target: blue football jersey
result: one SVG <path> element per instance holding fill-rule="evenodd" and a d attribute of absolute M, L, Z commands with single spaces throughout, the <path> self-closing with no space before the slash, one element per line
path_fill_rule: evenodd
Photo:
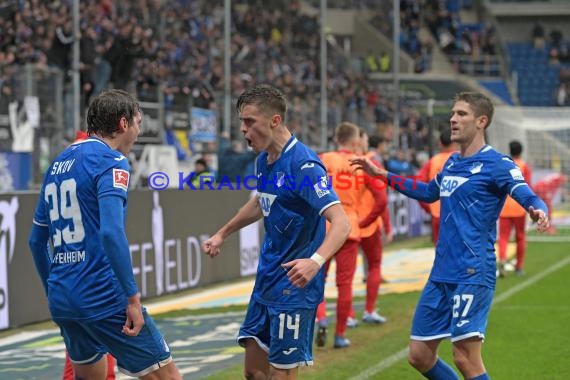
<path fill-rule="evenodd" d="M 430 278 L 435 281 L 484 285 L 494 288 L 496 280 L 496 261 L 494 244 L 496 240 L 496 223 L 506 198 L 517 186 L 527 186 L 520 170 L 510 157 L 496 151 L 491 146 L 487 145 L 476 154 L 468 157 L 462 157 L 457 153 L 451 155 L 441 171 L 434 179 L 438 186 L 441 205 L 441 216 L 439 238 L 436 248 L 436 255 Z"/>
<path fill-rule="evenodd" d="M 109 195 L 117 196 L 124 199 L 124 213 L 126 214 L 128 188 L 130 169 L 127 158 L 99 139 L 90 138 L 81 142 L 71 145 L 58 156 L 47 170 L 34 217 L 34 223 L 41 226 L 48 226 L 52 245 L 50 270 L 48 280 L 48 297 L 50 310 L 54 319 L 61 318 L 84 320 L 101 318 L 123 310 L 128 300 L 111 267 L 99 235 L 100 225 L 99 198 Z"/>
<path fill-rule="evenodd" d="M 320 271 L 311 282 L 303 288 L 298 288 L 292 285 L 282 264 L 298 258 L 309 258 L 321 244 L 325 235 L 325 220 L 320 214 L 333 204 L 340 203 L 327 178 L 326 170 L 320 160 L 314 152 L 295 138 L 291 137 L 278 160 L 271 164 L 267 165 L 267 152 L 261 153 L 256 160 L 256 174 L 258 178 L 257 197 L 264 216 L 265 238 L 261 249 L 256 280 L 252 296 L 260 303 L 268 305 L 294 305 L 298 307 L 313 307 L 322 301 L 324 289 L 324 270 Z"/>

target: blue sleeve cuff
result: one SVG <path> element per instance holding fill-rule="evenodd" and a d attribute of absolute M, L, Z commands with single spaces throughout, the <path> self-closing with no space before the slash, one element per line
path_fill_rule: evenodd
<path fill-rule="evenodd" d="M 511 196 L 528 212 L 529 207 L 531 206 L 535 209 L 544 211 L 548 216 L 548 208 L 545 202 L 540 198 L 532 191 L 528 185 L 525 184 L 521 185 L 517 185 L 517 187 L 512 190 Z"/>
<path fill-rule="evenodd" d="M 411 198 L 424 202 L 430 203 L 439 199 L 439 188 L 433 179 L 430 183 L 419 181 L 417 177 L 406 177 L 392 173 L 388 173 L 386 178 L 391 189 L 395 190 Z"/>

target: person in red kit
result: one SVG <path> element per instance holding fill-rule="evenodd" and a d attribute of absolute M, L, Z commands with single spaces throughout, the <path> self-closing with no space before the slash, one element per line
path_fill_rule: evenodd
<path fill-rule="evenodd" d="M 82 130 L 78 130 L 76 131 L 75 140 L 72 142 L 75 143 L 80 142 L 85 140 L 89 137 L 87 133 L 88 132 L 86 132 Z"/>
<path fill-rule="evenodd" d="M 332 177 L 333 188 L 337 194 L 351 223 L 352 229 L 348 239 L 335 255 L 336 267 L 336 283 L 338 291 L 336 325 L 334 344 L 334 348 L 342 348 L 350 346 L 350 342 L 345 336 L 347 320 L 352 309 L 352 287 L 357 261 L 358 248 L 360 243 L 360 230 L 374 223 L 387 206 L 387 197 L 384 183 L 350 167 L 350 158 L 357 157 L 356 152 L 360 152 L 360 143 L 359 128 L 351 123 L 343 122 L 336 128 L 335 139 L 338 147 L 338 151 L 322 153 L 321 159 L 327 170 L 328 176 Z M 326 344 L 326 339 L 328 323 L 326 316 L 326 305 L 324 300 L 317 309 L 317 317 L 318 329 L 316 339 L 317 346 L 321 347 Z M 365 189 L 369 189 L 373 195 L 375 201 L 374 206 L 366 215 L 359 215 L 359 206 Z M 328 264 L 325 270 L 328 271 Z"/>
<path fill-rule="evenodd" d="M 442 170 L 445 163 L 453 152 L 457 151 L 455 144 L 451 140 L 451 128 L 445 130 L 441 133 L 439 138 L 440 152 L 428 160 L 420 170 L 418 174 L 418 180 L 426 183 L 430 181 Z M 439 237 L 440 215 L 440 202 L 437 201 L 432 203 L 427 203 L 419 202 L 423 209 L 430 213 L 431 217 L 432 233 L 432 240 L 435 245 Z"/>
<path fill-rule="evenodd" d="M 363 316 L 363 322 L 373 324 L 381 324 L 386 322 L 387 318 L 379 314 L 376 310 L 376 304 L 378 297 L 381 283 L 387 282 L 382 276 L 382 272 L 381 268 L 383 247 L 382 234 L 383 229 L 385 236 L 384 243 L 390 243 L 393 238 L 389 209 L 386 204 L 380 218 L 378 218 L 368 226 L 360 229 L 360 246 L 364 255 L 364 267 L 365 271 L 364 280 L 366 284 L 366 299 L 365 308 Z M 365 216 L 374 208 L 375 199 L 371 191 L 365 188 L 360 201 L 358 212 L 360 217 Z M 360 133 L 361 149 L 359 153 L 371 159 L 377 166 L 382 167 L 380 163 L 374 159 L 376 152 L 369 152 L 369 146 L 368 135 L 364 129 L 360 127 Z M 352 309 L 347 323 L 347 327 L 356 327 L 357 323 L 356 315 L 354 309 Z"/>
<path fill-rule="evenodd" d="M 73 367 L 66 350 L 66 356 L 64 370 L 62 380 L 76 380 L 74 373 Z M 115 373 L 115 360 L 113 356 L 107 353 L 107 375 L 106 380 L 116 380 Z"/>
<path fill-rule="evenodd" d="M 564 175 L 559 173 L 552 173 L 539 180 L 534 184 L 533 189 L 538 196 L 542 198 L 548 207 L 549 213 L 549 219 L 552 220 L 552 202 L 555 195 L 559 190 L 566 182 L 568 178 Z M 547 230 L 546 233 L 552 235 L 556 233 L 556 228 L 552 223 Z"/>
<path fill-rule="evenodd" d="M 525 229 L 526 219 L 526 211 L 508 195 L 499 218 L 499 229 L 498 252 L 499 259 L 498 266 L 499 277 L 504 277 L 505 273 L 505 265 L 507 257 L 507 246 L 511 231 L 514 227 L 516 242 L 516 275 L 523 275 L 523 268 L 526 246 L 526 233 Z M 520 169 L 523 175 L 525 181 L 531 188 L 532 180 L 532 173 L 530 167 L 522 160 L 521 156 L 523 148 L 519 141 L 514 140 L 509 143 L 510 154 L 515 163 Z"/>

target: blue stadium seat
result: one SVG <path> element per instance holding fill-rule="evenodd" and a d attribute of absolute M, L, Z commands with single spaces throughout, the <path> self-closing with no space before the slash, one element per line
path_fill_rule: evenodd
<path fill-rule="evenodd" d="M 509 92 L 506 84 L 504 80 L 500 79 L 495 79 L 491 80 L 480 80 L 478 83 L 492 92 L 506 103 L 513 106 L 513 102 Z"/>
<path fill-rule="evenodd" d="M 548 49 L 540 50 L 535 49 L 530 42 L 519 42 L 515 43 L 508 43 L 506 48 L 510 61 L 510 70 L 518 73 L 518 96 L 522 105 L 529 106 L 551 106 L 555 103 L 553 95 L 559 84 L 559 75 L 560 65 L 556 66 L 549 64 Z"/>

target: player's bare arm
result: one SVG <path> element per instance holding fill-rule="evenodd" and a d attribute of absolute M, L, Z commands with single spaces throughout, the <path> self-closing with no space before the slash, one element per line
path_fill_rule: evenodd
<path fill-rule="evenodd" d="M 326 209 L 322 214 L 330 223 L 330 227 L 322 244 L 311 258 L 297 259 L 283 264 L 282 266 L 287 270 L 288 277 L 293 285 L 301 288 L 308 284 L 318 272 L 324 263 L 333 257 L 344 243 L 350 232 L 351 226 L 347 216 L 345 212 L 340 204 L 334 204 Z"/>
<path fill-rule="evenodd" d="M 373 177 L 382 176 L 387 177 L 388 171 L 374 164 L 374 162 L 367 157 L 357 157 L 349 159 L 351 165 L 356 167 L 356 169 L 361 169 L 368 174 Z"/>
<path fill-rule="evenodd" d="M 550 224 L 550 222 L 547 214 L 542 210 L 538 209 L 534 209 L 534 207 L 530 206 L 528 211 L 529 215 L 533 221 L 533 222 L 537 223 L 537 231 L 539 232 L 543 232 L 547 230 Z"/>
<path fill-rule="evenodd" d="M 234 232 L 260 219 L 263 215 L 257 199 L 257 197 L 252 197 L 244 206 L 240 208 L 236 215 L 211 237 L 202 243 L 202 250 L 211 257 L 217 256 L 220 252 L 221 247 L 225 239 Z"/>

